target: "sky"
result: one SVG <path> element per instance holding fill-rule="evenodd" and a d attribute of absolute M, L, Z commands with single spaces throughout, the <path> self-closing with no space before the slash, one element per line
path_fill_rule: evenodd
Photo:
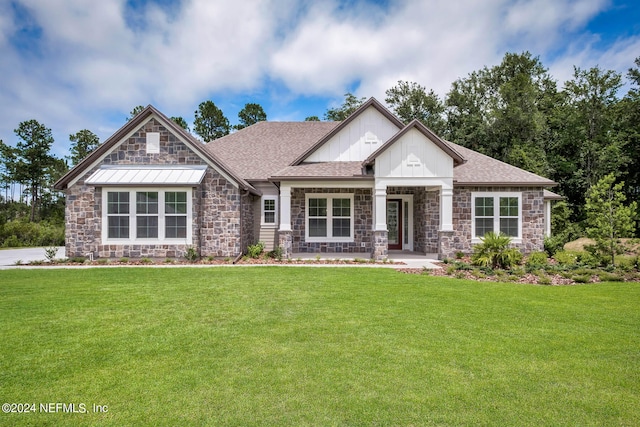
<path fill-rule="evenodd" d="M 136 106 L 152 104 L 167 116 L 182 116 L 191 127 L 198 104 L 211 99 L 235 125 L 238 113 L 246 103 L 254 102 L 262 105 L 270 121 L 299 121 L 313 115 L 322 118 L 327 109 L 341 105 L 346 92 L 384 102 L 385 92 L 400 80 L 418 83 L 444 97 L 454 81 L 480 68 L 499 64 L 506 52 L 529 52 L 538 57 L 560 86 L 572 77 L 574 66 L 585 69 L 597 66 L 625 74 L 640 54 L 640 2 L 634 0 L 217 0 L 0 0 L 0 139 L 12 146 L 18 141 L 14 131 L 22 121 L 34 119 L 51 129 L 55 140 L 52 152 L 57 158 L 69 155 L 69 135 L 86 128 L 105 140 L 125 123 L 130 111 Z"/>

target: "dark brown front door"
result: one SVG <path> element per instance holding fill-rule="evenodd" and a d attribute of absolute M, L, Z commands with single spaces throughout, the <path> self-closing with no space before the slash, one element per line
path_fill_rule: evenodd
<path fill-rule="evenodd" d="M 388 250 L 402 250 L 402 229 L 403 231 L 402 222 L 402 200 L 397 200 L 387 200 L 387 211 L 388 243 Z"/>

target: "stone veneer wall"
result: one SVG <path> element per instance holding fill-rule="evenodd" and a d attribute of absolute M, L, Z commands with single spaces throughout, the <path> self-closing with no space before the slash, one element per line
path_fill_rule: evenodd
<path fill-rule="evenodd" d="M 372 228 L 373 214 L 372 189 L 342 188 L 338 189 L 324 188 L 293 188 L 291 196 L 291 213 L 292 225 L 291 248 L 292 252 L 313 253 L 366 253 L 371 254 L 373 250 L 373 233 Z M 348 194 L 354 194 L 353 216 L 354 220 L 354 242 L 347 243 L 333 242 L 305 242 L 306 229 L 305 214 L 306 209 L 305 198 L 305 193 Z"/>
<path fill-rule="evenodd" d="M 440 255 L 444 257 L 453 257 L 459 251 L 470 254 L 473 250 L 471 243 L 472 235 L 472 209 L 471 192 L 522 192 L 522 203 L 522 243 L 512 245 L 525 253 L 544 250 L 544 208 L 543 189 L 534 187 L 460 187 L 454 189 L 453 196 L 453 226 L 454 230 L 450 237 L 447 234 L 446 243 L 441 238 Z"/>
<path fill-rule="evenodd" d="M 97 257 L 108 257 L 112 258 L 129 257 L 133 258 L 146 257 L 162 258 L 167 257 L 182 257 L 187 247 L 185 244 L 153 244 L 149 245 L 133 244 L 102 244 L 102 188 L 84 184 L 84 180 L 100 167 L 98 165 L 85 173 L 77 182 L 66 191 L 66 257 L 85 256 L 90 253 Z M 201 185 L 192 193 L 193 201 L 193 244 L 202 255 L 225 256 L 234 256 L 242 252 L 240 225 L 240 191 L 213 169 L 208 169 Z M 102 164 L 111 165 L 142 165 L 159 164 L 186 165 L 202 165 L 207 163 L 153 118 L 144 125 L 110 154 L 104 158 Z M 160 132 L 160 152 L 155 154 L 146 154 L 146 132 Z"/>

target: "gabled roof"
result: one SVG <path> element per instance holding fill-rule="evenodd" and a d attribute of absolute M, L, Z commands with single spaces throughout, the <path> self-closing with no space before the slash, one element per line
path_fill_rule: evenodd
<path fill-rule="evenodd" d="M 454 166 L 462 164 L 466 161 L 452 146 L 448 144 L 434 133 L 418 120 L 414 119 L 367 158 L 363 163 L 366 165 L 374 163 L 376 158 L 390 147 L 412 129 L 415 129 L 421 133 L 447 154 L 454 160 Z"/>
<path fill-rule="evenodd" d="M 245 179 L 253 181 L 266 181 L 275 173 L 292 164 L 299 154 L 307 150 L 338 126 L 340 122 L 319 122 L 315 121 L 295 122 L 272 122 L 262 121 L 234 133 L 208 143 L 205 148 L 208 152 L 221 158 Z"/>
<path fill-rule="evenodd" d="M 301 163 L 324 144 L 348 125 L 359 116 L 361 112 L 362 112 L 370 107 L 373 107 L 400 129 L 404 128 L 404 124 L 393 114 L 374 98 L 373 97 L 364 103 L 345 120 L 339 123 L 334 129 L 296 158 L 290 165 L 297 165 Z"/>
<path fill-rule="evenodd" d="M 150 117 L 154 116 L 171 132 L 182 140 L 191 149 L 201 157 L 208 163 L 217 168 L 233 179 L 242 190 L 248 190 L 255 194 L 261 194 L 244 179 L 238 175 L 213 153 L 208 152 L 203 144 L 182 128 L 154 107 L 149 105 L 134 117 L 128 121 L 117 131 L 90 154 L 68 172 L 54 184 L 54 188 L 58 190 L 63 190 L 76 178 L 83 174 L 89 168 L 108 154 L 129 134 L 144 124 Z"/>

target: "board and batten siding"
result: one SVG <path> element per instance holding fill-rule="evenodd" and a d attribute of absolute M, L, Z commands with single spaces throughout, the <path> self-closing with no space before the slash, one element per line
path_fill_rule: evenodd
<path fill-rule="evenodd" d="M 412 129 L 390 146 L 376 158 L 376 177 L 453 177 L 453 159 L 423 134 L 416 129 Z"/>
<path fill-rule="evenodd" d="M 398 132 L 399 128 L 372 106 L 363 112 L 343 129 L 320 147 L 304 161 L 309 162 L 355 161 L 363 161 L 382 145 L 386 141 Z"/>

